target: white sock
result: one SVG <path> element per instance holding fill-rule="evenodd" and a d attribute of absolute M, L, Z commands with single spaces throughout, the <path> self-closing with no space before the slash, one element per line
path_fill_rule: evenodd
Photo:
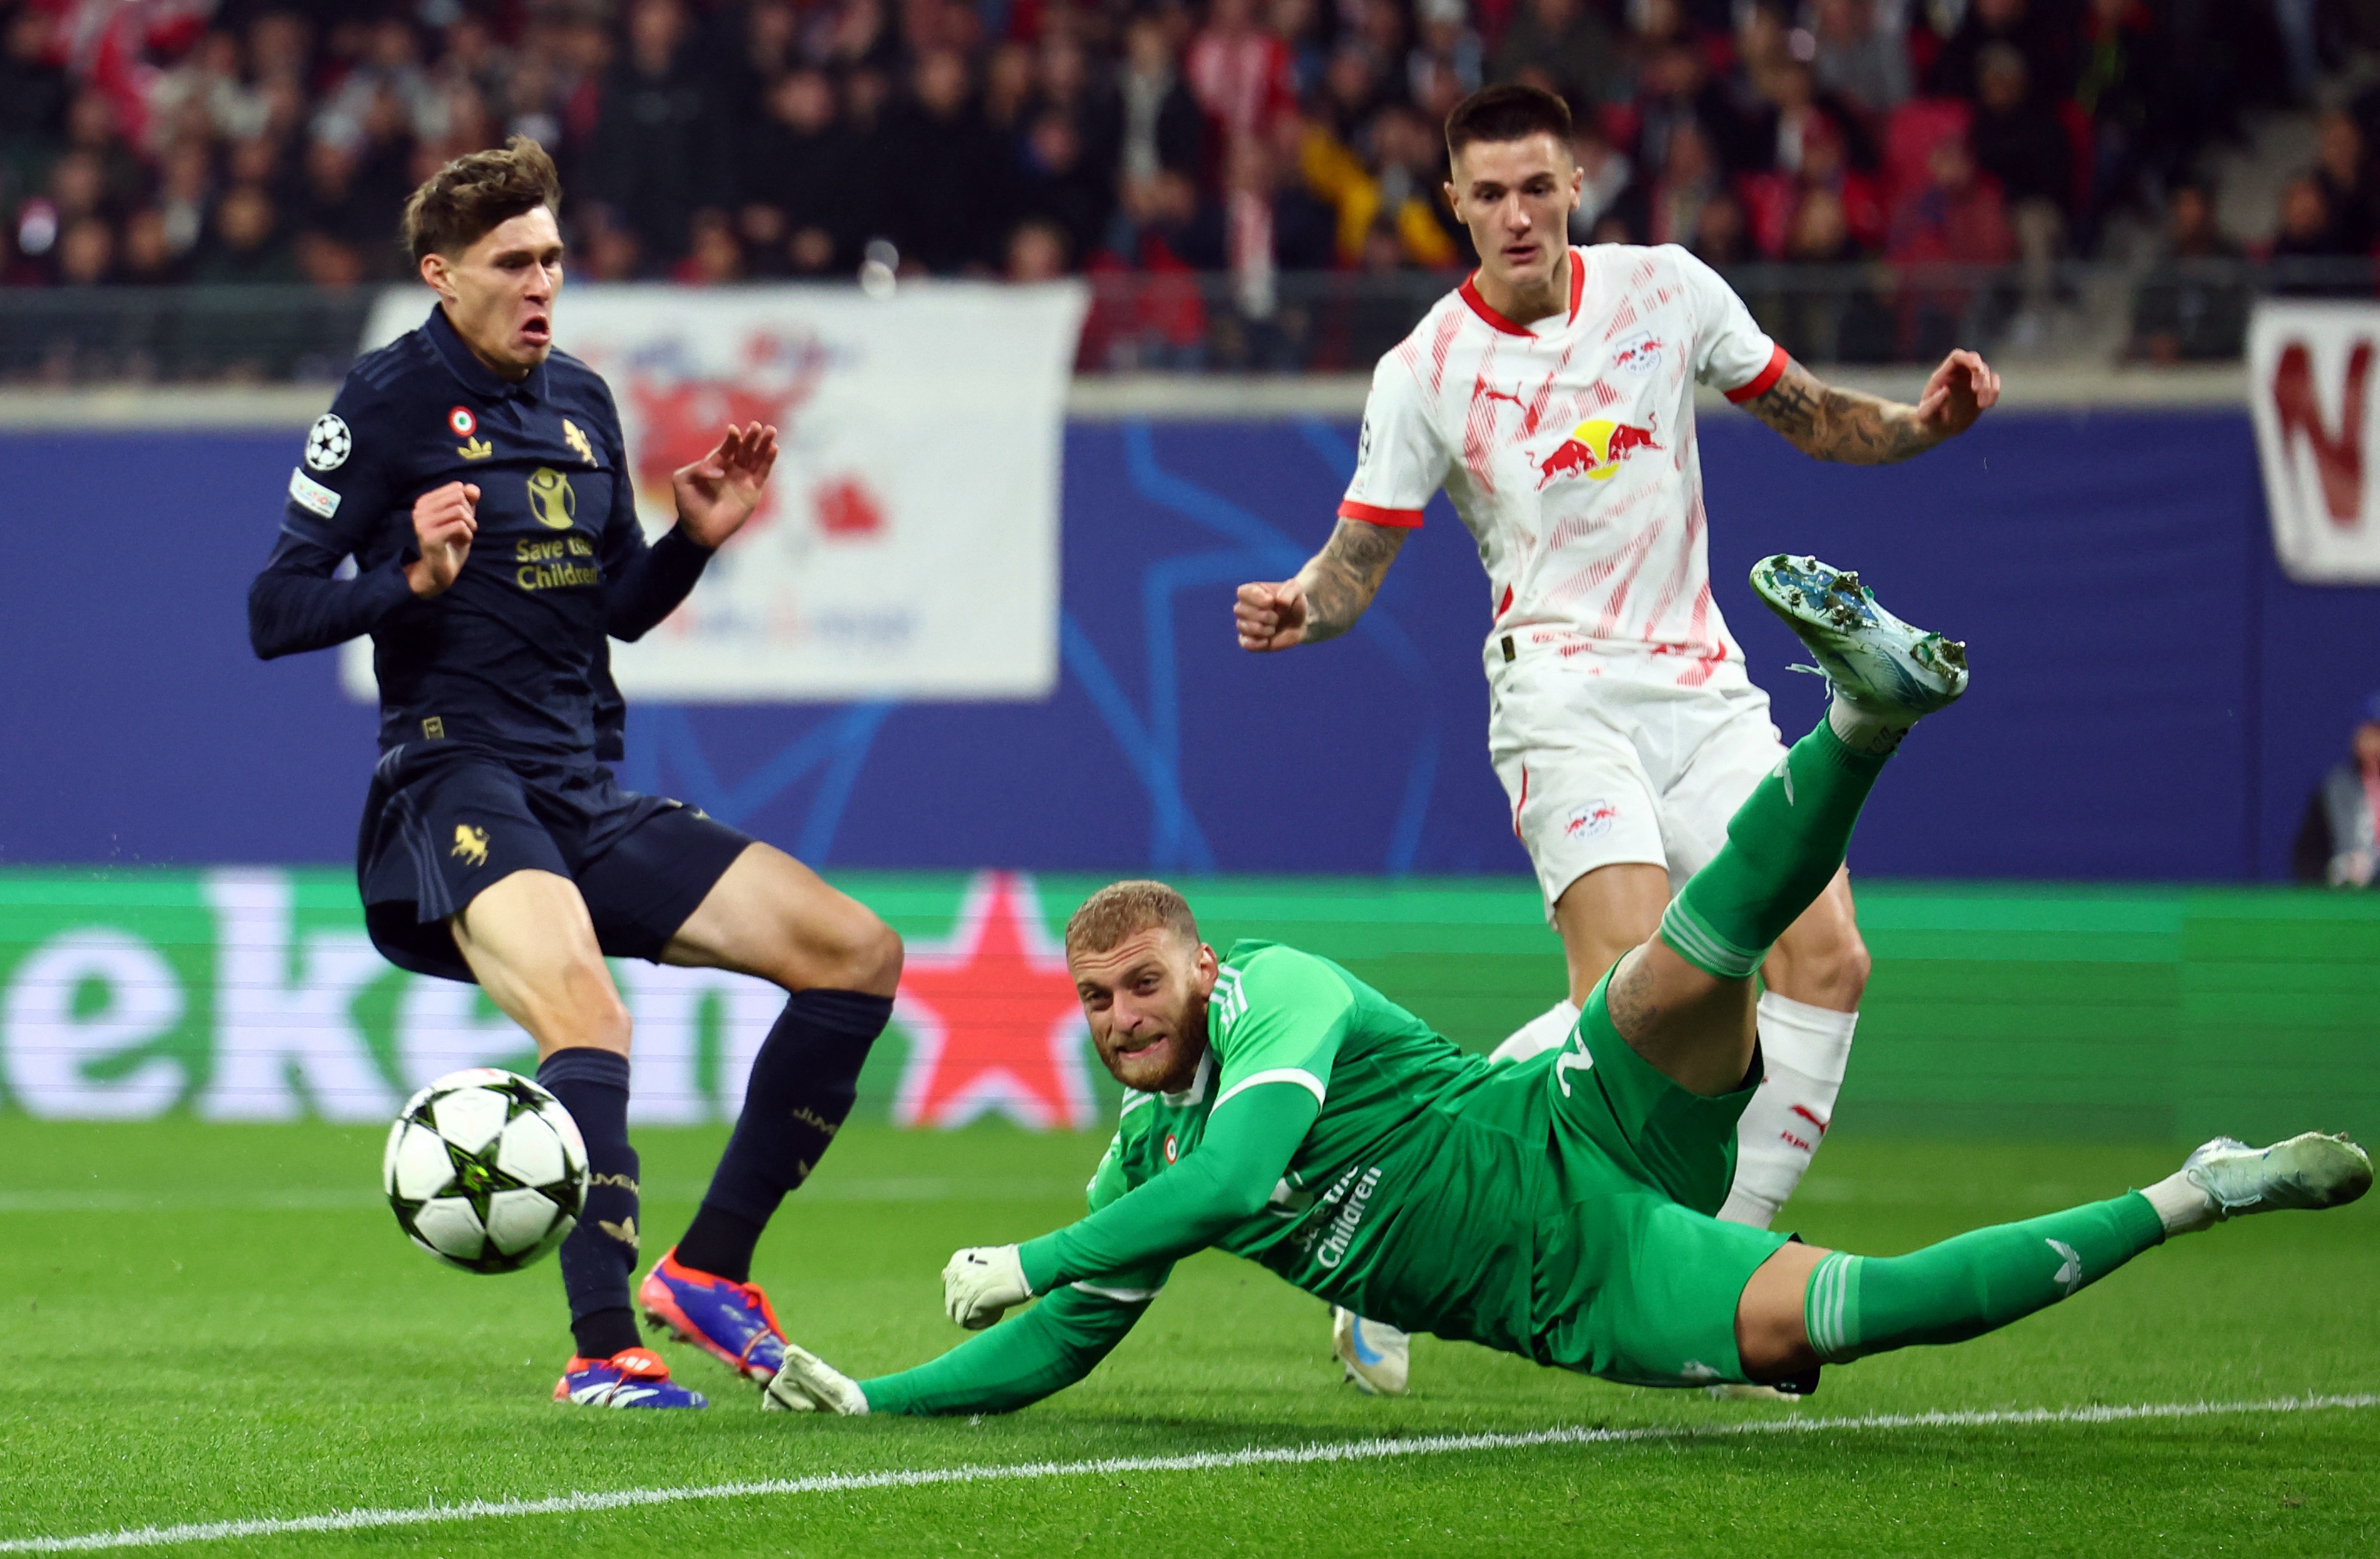
<path fill-rule="evenodd" d="M 1845 1073 L 1858 1015 L 1819 1007 L 1767 992 L 1758 1001 L 1757 1024 L 1765 1067 L 1764 1078 L 1739 1124 L 1737 1175 L 1718 1216 L 1724 1220 L 1766 1229 L 1796 1188 L 1828 1126 Z"/>
<path fill-rule="evenodd" d="M 2211 1196 L 2178 1172 L 2140 1191 L 2157 1212 L 2168 1236 L 2206 1229 L 2220 1221 L 2220 1212 Z"/>
<path fill-rule="evenodd" d="M 1895 711 L 1880 711 L 1852 702 L 1839 693 L 1828 702 L 1828 722 L 1834 734 L 1855 753 L 1878 756 L 1889 754 L 1897 749 L 1915 717 Z"/>
<path fill-rule="evenodd" d="M 1566 997 L 1546 1012 L 1530 1020 L 1496 1047 L 1489 1058 L 1492 1064 L 1518 1061 L 1555 1049 L 1566 1043 L 1581 1015 L 1580 1007 Z"/>

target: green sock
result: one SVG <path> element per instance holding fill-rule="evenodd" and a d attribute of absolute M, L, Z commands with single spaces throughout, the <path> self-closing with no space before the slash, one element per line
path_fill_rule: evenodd
<path fill-rule="evenodd" d="M 1897 1258 L 1866 1258 L 1829 1252 L 1814 1272 L 1804 1296 L 1805 1326 L 1813 1348 L 1823 1361 L 1838 1363 L 1909 1346 L 1950 1344 L 1983 1334 L 2058 1301 L 2164 1240 L 2163 1221 L 2145 1198 L 2135 1192 L 2037 1218 L 1979 1229 Z"/>
<path fill-rule="evenodd" d="M 1854 753 L 1824 721 L 1788 751 L 1785 761 L 1736 811 L 1728 828 L 1729 841 L 1713 859 L 1692 878 L 1666 910 L 1660 924 L 1661 939 L 1688 962 L 1721 979 L 1748 979 L 1783 932 L 1820 895 L 1840 866 L 1859 811 L 1886 758 Z"/>

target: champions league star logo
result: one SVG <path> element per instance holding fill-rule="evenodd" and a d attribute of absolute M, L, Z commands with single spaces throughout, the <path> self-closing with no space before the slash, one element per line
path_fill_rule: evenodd
<path fill-rule="evenodd" d="M 336 414 L 325 413 L 314 422 L 308 436 L 304 456 L 307 466 L 319 471 L 331 471 L 343 465 L 351 451 L 352 440 L 348 425 Z"/>

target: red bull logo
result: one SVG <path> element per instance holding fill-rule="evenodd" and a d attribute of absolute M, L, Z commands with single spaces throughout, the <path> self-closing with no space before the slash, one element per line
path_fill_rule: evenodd
<path fill-rule="evenodd" d="M 1563 441 L 1539 466 L 1539 491 L 1557 481 L 1581 475 L 1597 481 L 1608 481 L 1616 474 L 1621 462 L 1637 449 L 1661 451 L 1650 430 L 1603 420 L 1592 420 L 1579 423 Z"/>
<path fill-rule="evenodd" d="M 1614 367 L 1640 374 L 1649 371 L 1657 362 L 1663 345 L 1657 337 L 1645 333 L 1640 333 L 1621 345 L 1615 352 L 1612 361 Z"/>

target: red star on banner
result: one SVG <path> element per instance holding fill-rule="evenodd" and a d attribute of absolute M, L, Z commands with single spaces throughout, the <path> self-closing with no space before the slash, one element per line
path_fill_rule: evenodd
<path fill-rule="evenodd" d="M 988 1113 L 1002 1113 L 1032 1128 L 1089 1125 L 1093 1106 L 1081 1056 L 1087 1030 L 1062 949 L 1048 932 L 1029 875 L 984 871 L 971 881 L 952 936 L 940 946 L 910 944 L 896 1001 L 896 1015 L 913 1041 L 894 1109 L 895 1121 L 907 1126 L 956 1127 Z"/>

